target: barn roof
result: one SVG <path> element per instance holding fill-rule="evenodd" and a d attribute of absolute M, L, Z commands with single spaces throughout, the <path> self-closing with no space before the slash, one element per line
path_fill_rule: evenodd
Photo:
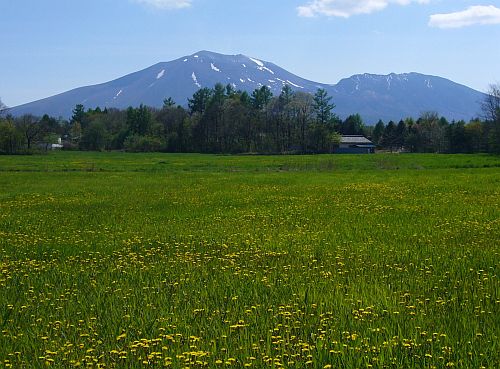
<path fill-rule="evenodd" d="M 373 145 L 373 142 L 369 140 L 365 137 L 361 135 L 343 135 L 341 138 L 341 144 L 358 145 Z"/>

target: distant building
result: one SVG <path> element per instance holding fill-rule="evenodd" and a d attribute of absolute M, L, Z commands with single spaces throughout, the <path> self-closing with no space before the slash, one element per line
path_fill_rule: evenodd
<path fill-rule="evenodd" d="M 367 154 L 374 153 L 376 145 L 374 145 L 372 141 L 361 135 L 343 135 L 341 139 L 339 146 L 335 151 L 335 153 L 344 154 Z"/>
<path fill-rule="evenodd" d="M 63 148 L 62 139 L 60 136 L 57 143 L 53 143 L 51 144 L 51 148 L 52 150 L 61 149 Z"/>
<path fill-rule="evenodd" d="M 51 144 L 50 149 L 55 150 L 64 148 L 65 147 L 61 144 Z"/>
<path fill-rule="evenodd" d="M 54 143 L 55 139 L 55 138 L 50 139 L 50 137 L 47 141 L 38 143 L 38 147 L 47 151 L 48 150 L 56 150 L 61 149 L 64 147 L 62 143 L 62 140 L 59 136 L 57 139 L 57 143 Z"/>

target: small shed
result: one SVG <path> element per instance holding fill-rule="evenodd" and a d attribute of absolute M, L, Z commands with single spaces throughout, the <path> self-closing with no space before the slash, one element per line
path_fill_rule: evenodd
<path fill-rule="evenodd" d="M 361 135 L 343 135 L 340 142 L 339 147 L 335 151 L 335 153 L 346 154 L 367 154 L 374 153 L 376 145 L 374 145 L 372 141 Z"/>

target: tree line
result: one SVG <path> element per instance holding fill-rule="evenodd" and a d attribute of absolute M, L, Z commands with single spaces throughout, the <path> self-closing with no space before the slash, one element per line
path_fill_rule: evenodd
<path fill-rule="evenodd" d="M 48 149 L 61 138 L 64 149 L 100 151 L 105 150 L 124 150 L 132 152 L 162 151 L 166 152 L 237 153 L 321 153 L 334 152 L 340 141 L 342 135 L 363 135 L 370 138 L 379 148 L 394 151 L 448 153 L 500 152 L 500 86 L 492 86 L 483 104 L 484 117 L 466 121 L 450 122 L 433 112 L 425 112 L 418 119 L 408 118 L 395 122 L 379 122 L 374 126 L 366 126 L 358 113 L 341 120 L 334 112 L 335 106 L 325 90 L 320 89 L 313 95 L 302 92 L 295 92 L 286 84 L 278 96 L 274 96 L 267 85 L 255 90 L 250 94 L 244 91 L 237 91 L 230 85 L 216 84 L 213 89 L 201 88 L 189 99 L 187 108 L 178 105 L 170 98 L 165 99 L 161 109 L 144 106 L 122 110 L 111 108 L 86 109 L 81 103 L 75 107 L 70 121 L 45 115 L 41 118 L 30 115 L 15 117 L 8 114 L 8 109 L 0 102 L 0 153 L 7 154 L 28 153 Z"/>

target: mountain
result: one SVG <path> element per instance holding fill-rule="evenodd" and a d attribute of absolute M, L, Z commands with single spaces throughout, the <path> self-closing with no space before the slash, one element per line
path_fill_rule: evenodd
<path fill-rule="evenodd" d="M 104 107 L 125 108 L 142 104 L 155 107 L 161 107 L 166 97 L 171 97 L 180 105 L 187 105 L 187 101 L 199 88 L 206 87 L 212 88 L 216 83 L 231 84 L 237 89 L 250 92 L 266 84 L 270 87 L 274 95 L 278 95 L 285 84 L 290 85 L 294 90 L 314 93 L 319 88 L 326 89 L 336 105 L 335 112 L 343 118 L 351 114 L 359 113 L 367 123 L 374 123 L 379 119 L 396 121 L 407 116 L 418 117 L 423 111 L 435 111 L 451 120 L 469 119 L 480 114 L 480 102 L 485 99 L 483 94 L 467 87 L 442 78 L 414 73 L 382 76 L 369 74 L 357 75 L 341 80 L 336 86 L 310 81 L 295 75 L 272 63 L 242 55 L 224 55 L 207 51 L 200 52 L 168 62 L 159 63 L 145 69 L 106 83 L 79 88 L 40 100 L 15 107 L 9 110 L 14 115 L 30 114 L 69 117 L 76 104 L 82 104 L 87 108 Z"/>
<path fill-rule="evenodd" d="M 379 118 L 387 121 L 410 117 L 416 118 L 426 111 L 434 111 L 450 120 L 468 120 L 479 115 L 481 111 L 481 104 L 485 98 L 485 94 L 443 78 L 415 73 L 396 74 L 392 73 L 386 76 L 369 74 L 357 75 L 342 80 L 329 91 L 334 98 L 337 106 L 337 115 L 348 115 L 358 111 L 367 121 L 376 122 Z"/>

